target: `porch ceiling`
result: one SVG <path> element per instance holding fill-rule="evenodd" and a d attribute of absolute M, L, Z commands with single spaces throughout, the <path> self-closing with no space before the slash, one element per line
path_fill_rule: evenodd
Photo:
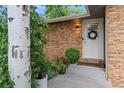
<path fill-rule="evenodd" d="M 90 11 L 90 16 L 84 17 L 82 18 L 85 20 L 89 19 L 100 18 L 105 16 L 105 5 L 88 5 L 89 13 Z"/>

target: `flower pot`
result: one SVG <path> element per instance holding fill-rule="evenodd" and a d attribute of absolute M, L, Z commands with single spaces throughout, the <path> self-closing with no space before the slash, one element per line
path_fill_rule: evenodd
<path fill-rule="evenodd" d="M 47 88 L 47 74 L 46 77 L 45 77 L 42 79 L 37 79 L 37 88 Z"/>

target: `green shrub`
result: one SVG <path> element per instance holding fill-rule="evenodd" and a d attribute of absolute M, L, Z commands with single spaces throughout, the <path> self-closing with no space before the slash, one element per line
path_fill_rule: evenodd
<path fill-rule="evenodd" d="M 65 60 L 62 58 L 57 57 L 55 58 L 54 59 L 54 63 L 56 67 L 57 72 L 60 74 L 64 74 L 66 71 L 66 67 L 67 67 L 64 63 Z"/>
<path fill-rule="evenodd" d="M 65 52 L 65 56 L 69 59 L 71 63 L 75 63 L 79 61 L 80 55 L 80 51 L 76 50 L 78 49 L 72 48 L 68 48 Z"/>
<path fill-rule="evenodd" d="M 57 64 L 58 70 L 59 75 L 60 74 L 64 74 L 66 71 L 66 65 L 65 65 L 61 62 Z"/>
<path fill-rule="evenodd" d="M 57 63 L 56 61 L 52 61 L 51 64 L 51 69 L 55 72 L 57 73 L 57 68 L 58 70 Z"/>
<path fill-rule="evenodd" d="M 54 76 L 54 71 L 51 70 L 53 69 L 49 69 L 48 72 L 48 80 L 53 78 Z"/>
<path fill-rule="evenodd" d="M 57 61 L 54 59 L 53 59 L 49 62 L 50 64 L 48 71 L 48 79 L 50 79 L 58 75 L 58 70 Z"/>
<path fill-rule="evenodd" d="M 57 70 L 58 68 L 55 62 L 51 61 L 50 64 L 48 71 L 47 75 L 48 73 L 48 79 L 54 78 L 53 77 L 58 75 L 58 71 Z"/>
<path fill-rule="evenodd" d="M 66 65 L 67 68 L 70 64 L 70 63 L 69 59 L 65 58 L 66 57 L 61 57 L 60 59 L 64 65 Z"/>
<path fill-rule="evenodd" d="M 50 64 L 47 75 L 48 75 L 48 80 L 51 79 L 57 75 L 58 75 L 58 72 L 53 70 L 52 69 L 52 65 Z"/>
<path fill-rule="evenodd" d="M 50 61 L 48 62 L 50 63 L 48 71 L 48 79 L 50 79 L 58 75 L 59 74 L 64 74 L 66 72 L 66 68 L 70 65 L 70 62 L 67 58 L 61 57 L 62 58 L 56 57 Z"/>
<path fill-rule="evenodd" d="M 68 60 L 66 60 L 66 58 L 61 57 L 63 58 L 55 57 L 56 58 L 52 59 L 50 63 L 51 63 L 51 70 L 49 70 L 49 74 L 48 77 L 51 78 L 59 74 L 64 74 L 66 71 L 67 66 L 71 63 L 68 62 Z M 65 64 L 64 65 L 64 63 L 65 63 Z"/>

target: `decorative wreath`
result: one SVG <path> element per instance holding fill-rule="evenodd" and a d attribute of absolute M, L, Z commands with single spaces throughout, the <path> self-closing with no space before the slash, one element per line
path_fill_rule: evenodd
<path fill-rule="evenodd" d="M 90 31 L 88 34 L 88 38 L 94 40 L 92 39 L 96 39 L 98 35 L 96 31 Z"/>

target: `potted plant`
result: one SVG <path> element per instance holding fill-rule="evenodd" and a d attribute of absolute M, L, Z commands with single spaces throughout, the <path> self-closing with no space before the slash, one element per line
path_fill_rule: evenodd
<path fill-rule="evenodd" d="M 42 61 L 38 61 L 33 63 L 32 66 L 32 75 L 33 81 L 32 79 L 33 83 L 33 87 L 42 88 L 47 88 L 47 76 L 49 65 L 48 60 L 46 59 L 42 59 Z"/>
<path fill-rule="evenodd" d="M 75 63 L 79 61 L 80 55 L 80 51 L 74 48 L 68 48 L 65 52 L 65 56 L 69 59 L 71 63 Z"/>

